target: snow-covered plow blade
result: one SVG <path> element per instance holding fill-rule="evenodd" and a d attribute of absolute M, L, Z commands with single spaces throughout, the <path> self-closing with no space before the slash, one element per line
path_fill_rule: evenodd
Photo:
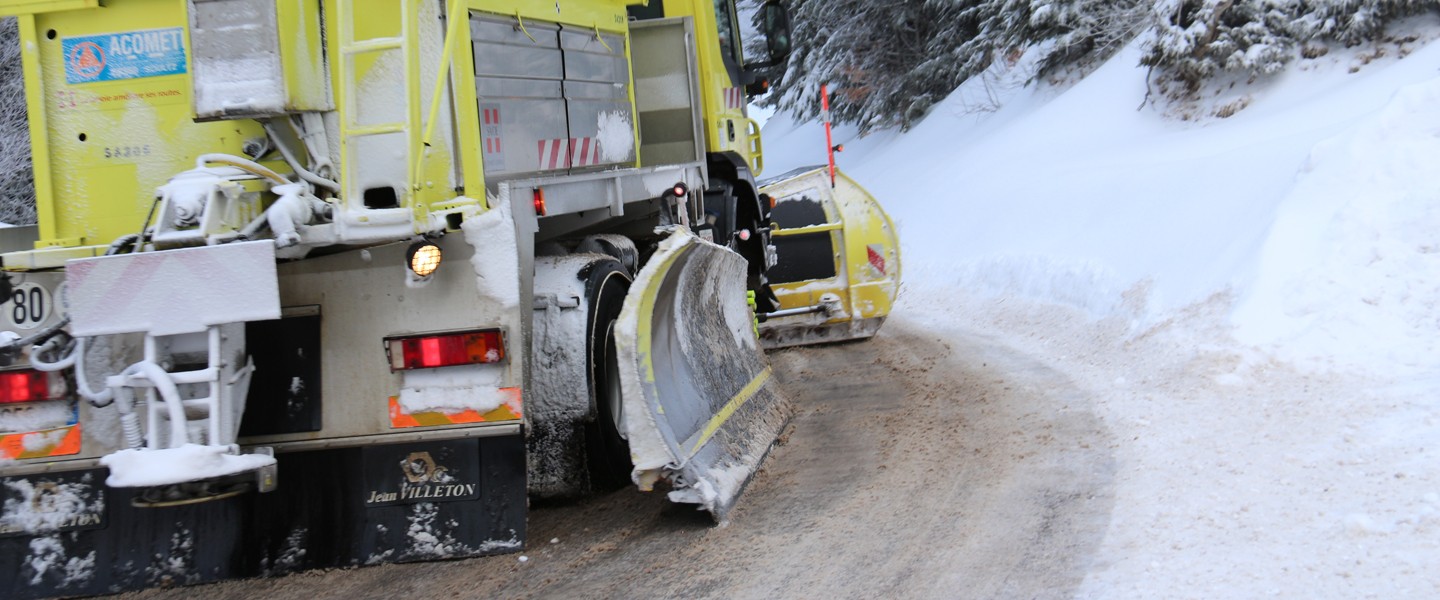
<path fill-rule="evenodd" d="M 721 521 L 772 446 L 793 410 L 778 388 L 756 337 L 752 313 L 746 301 L 746 264 L 740 256 L 721 247 L 703 242 L 682 228 L 663 243 L 636 280 L 619 319 L 617 341 L 623 393 L 623 422 L 634 466 L 633 479 L 642 490 L 649 491 L 661 479 L 669 482 L 671 501 L 697 504 Z"/>
<path fill-rule="evenodd" d="M 834 178 L 824 166 L 798 169 L 762 183 L 761 191 L 774 199 L 772 238 L 779 262 L 767 272 L 781 309 L 769 315 L 760 325 L 760 338 L 766 349 L 868 338 L 876 334 L 896 299 L 900 280 L 899 242 L 895 226 L 873 196 L 845 174 L 836 172 Z"/>

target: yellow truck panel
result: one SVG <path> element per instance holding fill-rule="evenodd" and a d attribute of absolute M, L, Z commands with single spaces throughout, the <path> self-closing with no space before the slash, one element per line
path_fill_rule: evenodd
<path fill-rule="evenodd" d="M 36 249 L 103 246 L 126 234 L 137 233 L 155 201 L 155 188 L 174 174 L 191 168 L 201 151 L 239 152 L 244 141 L 265 136 L 254 122 L 194 123 L 188 74 L 188 38 L 183 0 L 133 0 L 106 7 L 106 19 L 96 19 L 84 10 L 35 14 L 33 28 L 22 27 L 24 60 L 37 68 L 26 68 L 27 95 L 31 100 L 32 151 L 36 162 L 36 198 L 42 233 Z M 156 75 L 127 70 L 136 65 L 118 65 L 111 52 L 135 51 L 134 44 L 154 44 L 159 54 L 183 58 L 178 68 Z"/>

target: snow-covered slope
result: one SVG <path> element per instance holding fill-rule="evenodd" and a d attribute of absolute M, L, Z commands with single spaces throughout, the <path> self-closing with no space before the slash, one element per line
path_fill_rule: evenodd
<path fill-rule="evenodd" d="M 1132 46 L 1078 82 L 1023 87 L 1024 66 L 967 83 L 910 133 L 882 132 L 862 138 L 841 127 L 839 166 L 877 195 L 900 226 L 906 277 L 897 317 L 921 321 L 940 335 L 990 335 L 1031 353 L 1072 377 L 1113 435 L 1118 474 L 1112 523 L 1080 595 L 1099 597 L 1435 597 L 1440 594 L 1440 460 L 1440 238 L 1440 42 L 1440 19 L 1408 22 L 1421 41 L 1348 49 L 1301 61 L 1272 83 L 1215 87 L 1196 105 L 1145 104 L 1146 75 Z M 773 173 L 825 161 L 823 130 L 781 115 L 765 125 L 767 170 Z"/>
<path fill-rule="evenodd" d="M 907 278 L 916 285 L 938 285 L 1073 304 L 1101 317 L 1121 310 L 1121 295 L 1128 290 L 1145 295 L 1143 304 L 1130 303 L 1142 324 L 1224 289 L 1242 297 L 1234 314 L 1241 338 L 1255 344 L 1305 345 L 1283 349 L 1293 357 L 1332 357 L 1383 369 L 1394 363 L 1433 368 L 1440 364 L 1440 353 L 1421 331 L 1435 329 L 1437 248 L 1439 177 L 1440 140 L 1425 105 L 1440 84 L 1440 43 L 1406 47 L 1408 57 L 1369 59 L 1364 51 L 1340 51 L 1305 61 L 1270 85 L 1228 91 L 1205 106 L 1247 103 L 1234 117 L 1183 121 L 1151 104 L 1136 110 L 1145 96 L 1145 72 L 1132 45 L 1082 81 L 1066 87 L 1019 87 L 1024 68 L 968 83 L 909 133 L 884 132 L 860 138 L 844 127 L 836 129 L 840 166 L 879 197 L 902 228 Z M 767 170 L 774 173 L 825 161 L 823 133 L 815 123 L 797 124 L 782 114 L 765 125 Z M 975 108 L 999 103 L 991 113 Z"/>

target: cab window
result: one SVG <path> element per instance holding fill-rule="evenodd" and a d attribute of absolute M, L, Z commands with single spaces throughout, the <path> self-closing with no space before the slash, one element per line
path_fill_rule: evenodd
<path fill-rule="evenodd" d="M 727 65 L 738 65 L 737 30 L 733 8 L 732 0 L 715 0 L 715 12 L 722 56 Z"/>

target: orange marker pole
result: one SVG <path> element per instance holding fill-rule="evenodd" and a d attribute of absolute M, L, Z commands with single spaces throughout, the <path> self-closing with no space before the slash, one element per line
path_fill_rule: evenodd
<path fill-rule="evenodd" d="M 821 114 L 825 130 L 829 172 L 832 188 L 835 187 L 836 170 L 834 152 L 834 147 L 832 139 L 831 120 L 828 98 L 828 90 L 826 85 L 822 83 L 821 92 Z"/>

